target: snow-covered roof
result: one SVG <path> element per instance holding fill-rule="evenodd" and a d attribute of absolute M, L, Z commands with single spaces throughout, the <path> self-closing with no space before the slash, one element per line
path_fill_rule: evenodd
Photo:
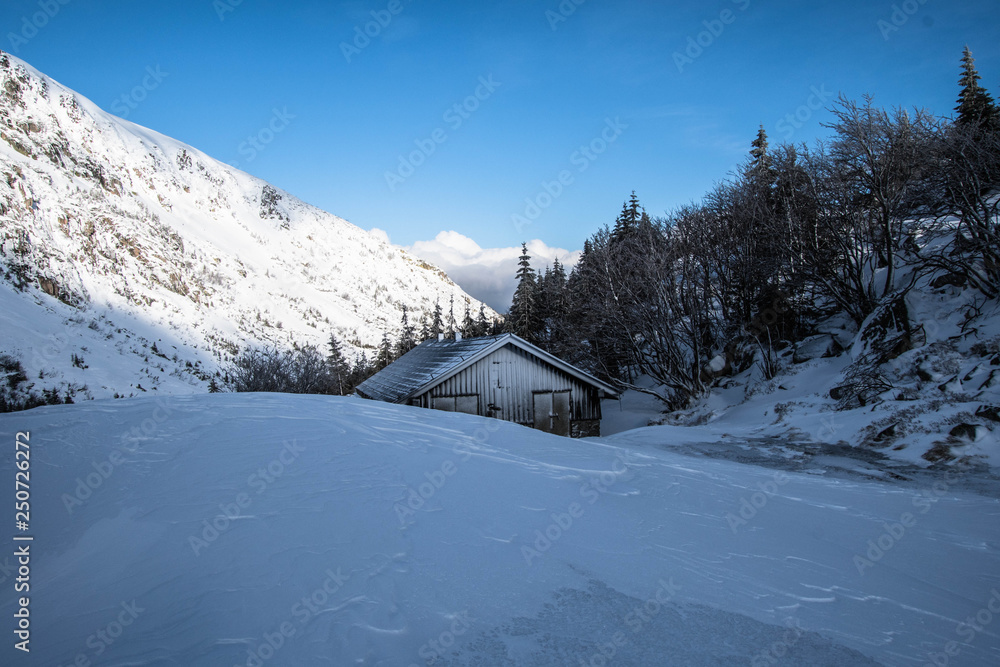
<path fill-rule="evenodd" d="M 594 386 L 612 396 L 618 396 L 618 391 L 606 383 L 550 354 L 513 334 L 456 340 L 452 339 L 426 341 L 359 385 L 356 390 L 362 397 L 394 403 L 401 403 L 430 389 L 504 346 L 513 345 L 578 379 Z"/>

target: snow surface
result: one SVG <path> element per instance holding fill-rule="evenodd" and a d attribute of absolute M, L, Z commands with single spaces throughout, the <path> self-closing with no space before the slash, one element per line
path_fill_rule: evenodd
<path fill-rule="evenodd" d="M 933 487 L 928 478 L 889 482 L 850 473 L 799 472 L 684 453 L 681 439 L 705 433 L 674 427 L 643 428 L 609 439 L 569 440 L 496 420 L 346 398 L 219 394 L 90 402 L 0 415 L 0 441 L 13 446 L 15 431 L 31 431 L 32 496 L 31 655 L 17 653 L 9 631 L 0 659 L 3 664 L 212 665 L 926 665 L 994 665 L 1000 663 L 1000 628 L 995 620 L 1000 597 L 1000 504 L 995 493 L 967 491 L 956 478 Z M 10 581 L 0 587 L 0 614 L 11 619 L 15 594 Z M 13 480 L 13 456 L 3 456 L 0 478 Z M 10 580 L 10 555 L 0 559 Z"/>

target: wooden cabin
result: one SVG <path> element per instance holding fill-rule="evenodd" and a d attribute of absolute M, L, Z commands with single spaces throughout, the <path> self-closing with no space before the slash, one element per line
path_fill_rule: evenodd
<path fill-rule="evenodd" d="M 453 412 L 459 412 L 507 420 L 562 436 L 583 437 L 600 435 L 601 398 L 618 396 L 618 392 L 610 385 L 542 350 L 513 334 L 498 336 L 428 340 L 358 386 L 355 392 L 363 398 Z"/>

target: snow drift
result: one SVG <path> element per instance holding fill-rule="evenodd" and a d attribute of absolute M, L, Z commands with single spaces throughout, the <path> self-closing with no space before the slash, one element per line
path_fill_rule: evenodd
<path fill-rule="evenodd" d="M 996 610 L 1000 604 L 1000 502 L 944 482 L 934 487 L 853 477 L 835 478 L 686 456 L 671 449 L 680 428 L 631 431 L 628 442 L 563 439 L 495 420 L 343 398 L 243 394 L 97 401 L 0 416 L 0 440 L 13 448 L 15 432 L 30 431 L 32 504 L 31 654 L 15 652 L 10 633 L 2 651 L 4 664 L 229 665 L 733 665 L 998 664 L 1000 652 Z M 0 610 L 10 627 L 15 604 L 10 557 L 5 555 Z M 0 478 L 13 480 L 13 457 L 2 457 Z"/>

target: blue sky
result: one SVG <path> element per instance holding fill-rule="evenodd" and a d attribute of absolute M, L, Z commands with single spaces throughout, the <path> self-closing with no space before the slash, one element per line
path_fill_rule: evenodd
<path fill-rule="evenodd" d="M 881 106 L 921 106 L 944 116 L 955 106 L 961 49 L 968 42 L 988 90 L 1000 94 L 1000 4 L 996 0 L 876 2 L 813 2 L 726 0 L 704 3 L 565 1 L 434 2 L 430 0 L 372 0 L 368 2 L 237 0 L 98 2 L 90 0 L 6 0 L 0 8 L 1 46 L 110 111 L 200 148 L 362 227 L 384 229 L 394 243 L 409 246 L 451 229 L 486 249 L 515 247 L 529 238 L 572 251 L 602 224 L 610 223 L 633 188 L 653 215 L 698 198 L 743 159 L 761 122 L 775 141 L 813 142 L 830 116 L 824 109 L 839 91 L 855 99 L 869 92 Z M 276 135 L 265 131 L 276 112 L 289 118 Z M 145 80 L 153 84 L 135 98 L 131 92 Z M 24 21 L 45 23 L 35 34 Z M 400 155 L 417 167 L 400 169 Z M 353 40 L 366 29 L 375 37 Z M 531 211 L 526 199 L 542 205 Z M 782 120 L 797 113 L 795 124 Z"/>

